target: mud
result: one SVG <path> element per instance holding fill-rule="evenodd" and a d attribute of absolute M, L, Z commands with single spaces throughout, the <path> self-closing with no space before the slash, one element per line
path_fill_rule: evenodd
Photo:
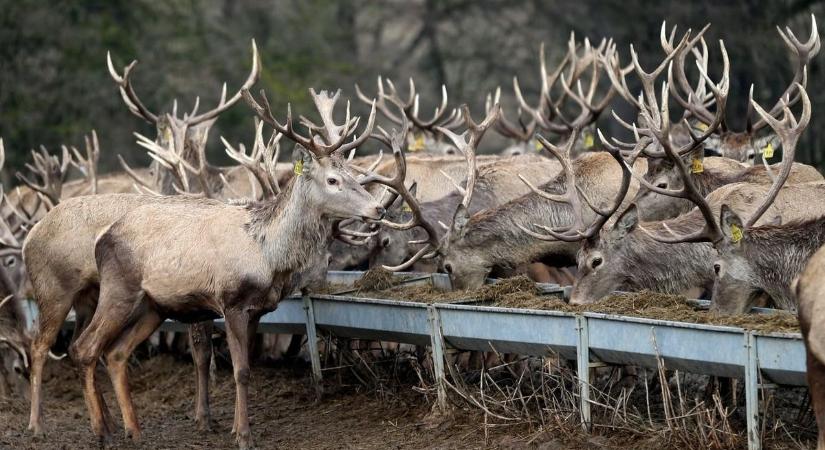
<path fill-rule="evenodd" d="M 431 404 L 409 386 L 402 387 L 397 394 L 379 399 L 376 393 L 358 385 L 339 385 L 330 381 L 323 399 L 316 402 L 307 368 L 292 366 L 279 367 L 253 367 L 250 388 L 250 412 L 253 437 L 256 448 L 334 449 L 349 448 L 369 449 L 478 448 L 485 445 L 482 429 L 483 421 L 475 411 L 458 411 L 448 417 L 436 417 L 431 414 Z M 160 355 L 131 367 L 132 391 L 143 432 L 139 443 L 128 442 L 120 431 L 115 437 L 114 449 L 226 449 L 237 448 L 230 433 L 234 406 L 234 383 L 228 366 L 218 371 L 217 384 L 212 390 L 213 430 L 204 432 L 196 430 L 193 420 L 194 376 L 191 363 Z M 60 361 L 47 366 L 44 413 L 47 436 L 34 438 L 25 430 L 28 417 L 28 403 L 23 400 L 0 400 L 0 449 L 98 449 L 98 443 L 91 433 L 80 382 L 71 363 Z M 489 433 L 487 444 L 489 448 L 509 447 L 509 442 L 518 442 L 527 431 L 506 427 Z M 119 425 L 119 413 L 106 375 L 101 372 L 106 401 Z"/>

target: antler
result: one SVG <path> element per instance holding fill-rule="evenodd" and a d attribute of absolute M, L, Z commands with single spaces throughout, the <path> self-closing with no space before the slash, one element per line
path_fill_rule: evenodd
<path fill-rule="evenodd" d="M 616 93 L 616 89 L 611 85 L 603 98 L 597 101 L 594 99 L 599 88 L 602 67 L 606 67 L 603 55 L 604 51 L 612 46 L 612 41 L 602 40 L 597 47 L 593 47 L 588 39 L 584 40 L 583 51 L 580 56 L 577 50 L 578 46 L 575 39 L 575 34 L 571 33 L 567 53 L 555 70 L 548 76 L 543 42 L 540 49 L 540 60 L 541 84 L 539 104 L 535 107 L 528 105 L 521 90 L 517 77 L 513 81 L 514 92 L 521 108 L 531 115 L 537 126 L 544 130 L 560 134 L 568 134 L 577 128 L 581 128 L 595 121 Z M 562 111 L 564 102 L 569 96 L 581 111 L 573 120 L 566 118 Z M 589 71 L 591 73 L 586 93 L 582 86 L 582 76 Z M 561 90 L 556 100 L 552 98 L 552 89 L 560 80 Z"/>
<path fill-rule="evenodd" d="M 807 92 L 802 84 L 796 82 L 795 86 L 798 91 L 798 97 L 802 99 L 802 111 L 799 121 L 794 117 L 790 109 L 792 101 L 788 92 L 781 103 L 783 116 L 780 121 L 767 112 L 755 101 L 751 100 L 751 104 L 762 119 L 766 123 L 772 128 L 781 141 L 783 152 L 782 169 L 774 181 L 765 199 L 745 223 L 746 228 L 752 227 L 766 211 L 773 202 L 787 179 L 791 171 L 798 139 L 809 123 L 811 118 L 811 104 Z"/>
<path fill-rule="evenodd" d="M 419 130 L 434 131 L 436 127 L 454 128 L 460 124 L 462 120 L 459 110 L 453 108 L 448 115 L 448 97 L 445 84 L 441 86 L 441 102 L 430 119 L 423 119 L 419 117 L 419 99 L 413 79 L 409 78 L 409 95 L 406 100 L 402 99 L 392 80 L 386 79 L 387 87 L 385 91 L 382 77 L 378 76 L 378 106 L 382 113 L 390 120 L 398 125 L 402 125 L 402 117 L 391 111 L 386 103 L 387 100 L 399 107 L 408 121 Z M 356 92 L 359 99 L 368 104 L 372 101 L 361 90 L 356 83 Z"/>
<path fill-rule="evenodd" d="M 789 53 L 796 63 L 793 78 L 779 100 L 768 112 L 768 117 L 776 116 L 781 111 L 797 103 L 803 91 L 798 89 L 797 95 L 790 97 L 797 84 L 803 88 L 807 88 L 807 64 L 820 52 L 820 41 L 815 16 L 811 13 L 811 32 L 807 42 L 801 43 L 790 28 L 786 27 L 784 31 L 777 25 L 777 31 L 788 48 Z M 752 96 L 753 92 L 751 88 L 749 97 L 748 112 L 748 125 L 747 129 L 751 134 L 761 129 L 768 124 L 768 120 L 760 113 L 761 119 L 752 125 L 752 117 L 754 102 Z"/>
<path fill-rule="evenodd" d="M 227 155 L 240 164 L 256 178 L 263 190 L 265 198 L 274 198 L 280 191 L 275 170 L 280 151 L 279 142 L 283 135 L 274 130 L 269 140 L 264 143 L 263 134 L 263 122 L 256 119 L 256 134 L 251 153 L 247 154 L 243 144 L 239 144 L 238 151 L 221 136 L 221 140 L 225 146 Z"/>
<path fill-rule="evenodd" d="M 565 190 L 563 194 L 552 194 L 544 191 L 529 182 L 526 178 L 519 174 L 519 178 L 534 192 L 543 198 L 553 201 L 570 205 L 573 211 L 573 222 L 570 226 L 559 229 L 552 229 L 546 226 L 538 224 L 533 225 L 547 232 L 547 236 L 528 229 L 520 224 L 516 224 L 520 229 L 529 235 L 540 240 L 574 242 L 589 238 L 595 235 L 618 209 L 622 203 L 629 189 L 631 177 L 631 170 L 622 157 L 620 149 L 607 141 L 599 129 L 598 133 L 606 149 L 620 165 L 622 172 L 622 183 L 612 207 L 607 210 L 602 210 L 595 205 L 578 185 L 576 176 L 570 158 L 570 153 L 579 133 L 578 129 L 573 130 L 563 148 L 559 148 L 548 141 L 542 136 L 537 136 L 538 142 L 560 162 L 564 178 Z M 584 212 L 582 204 L 582 200 L 598 217 L 587 227 L 584 222 Z M 637 145 L 642 149 L 648 143 L 641 141 Z"/>
<path fill-rule="evenodd" d="M 92 195 L 97 194 L 98 183 L 97 176 L 97 167 L 100 154 L 98 138 L 95 130 L 92 129 L 91 136 L 84 136 L 85 144 L 85 157 L 80 153 L 76 147 L 72 146 L 71 150 L 73 157 L 71 164 L 79 170 L 85 178 L 89 181 Z M 64 152 L 66 151 L 64 145 Z"/>
<path fill-rule="evenodd" d="M 420 226 L 427 233 L 427 238 L 419 241 L 411 241 L 411 243 L 426 244 L 412 258 L 397 266 L 383 266 L 386 270 L 399 271 L 406 269 L 422 258 L 427 259 L 437 256 L 439 244 L 434 226 L 424 218 L 420 205 L 405 184 L 406 172 L 406 162 L 404 154 L 401 149 L 402 135 L 394 130 L 390 140 L 396 164 L 396 171 L 394 177 L 388 177 L 372 172 L 366 173 L 365 177 L 359 181 L 363 184 L 374 182 L 385 185 L 397 193 L 410 208 L 412 216 L 409 221 L 402 223 L 396 223 L 383 218 L 380 224 L 396 230 L 408 230 Z"/>
<path fill-rule="evenodd" d="M 134 133 L 139 145 L 147 149 L 149 156 L 164 168 L 170 171 L 178 184 L 173 184 L 173 188 L 177 193 L 200 197 L 211 198 L 212 194 L 207 177 L 205 164 L 201 158 L 196 167 L 187 162 L 175 151 L 174 146 L 170 144 L 170 148 L 164 148 L 148 138 L 138 133 Z M 163 195 L 155 191 L 155 187 L 150 185 L 144 181 L 127 166 L 122 158 L 118 156 L 122 165 L 127 172 L 137 183 L 135 187 L 141 192 L 140 187 L 152 194 Z M 193 173 L 201 187 L 201 193 L 193 193 L 188 173 Z"/>
<path fill-rule="evenodd" d="M 518 126 L 506 118 L 503 107 L 499 113 L 499 117 L 494 126 L 494 130 L 503 136 L 521 142 L 527 142 L 534 137 L 536 126 L 536 120 L 532 119 L 526 124 L 522 119 L 522 110 L 518 107 Z M 489 115 L 494 105 L 500 105 L 501 90 L 499 86 L 495 92 L 494 96 L 488 94 L 485 103 L 485 109 Z"/>
<path fill-rule="evenodd" d="M 39 153 L 33 149 L 31 152 L 33 159 L 33 163 L 27 163 L 25 166 L 33 175 L 41 180 L 41 184 L 36 183 L 20 172 L 16 173 L 17 178 L 22 182 L 38 193 L 43 194 L 52 205 L 56 205 L 60 200 L 62 190 L 62 186 L 67 174 L 67 170 L 71 162 L 71 155 L 64 145 L 62 151 L 62 159 L 57 156 L 50 155 L 42 145 Z"/>
<path fill-rule="evenodd" d="M 184 120 L 190 127 L 215 118 L 238 102 L 242 96 L 242 92 L 251 88 L 260 76 L 261 66 L 257 47 L 254 39 L 252 39 L 252 67 L 246 80 L 238 91 L 227 102 L 226 97 L 226 84 L 224 83 L 219 103 L 217 107 L 200 115 L 196 115 L 199 104 L 199 97 L 196 102 L 191 114 L 184 115 Z M 146 108 L 133 89 L 130 78 L 131 73 L 138 61 L 134 60 L 124 68 L 122 75 L 118 74 L 112 62 L 111 53 L 107 51 L 107 64 L 110 74 L 119 87 L 122 99 L 132 113 L 155 125 L 158 120 L 158 115 L 153 113 Z M 173 110 L 173 116 L 177 116 L 177 106 L 176 101 Z"/>
<path fill-rule="evenodd" d="M 259 118 L 273 126 L 277 131 L 305 148 L 319 158 L 332 156 L 334 154 L 345 154 L 361 145 L 370 137 L 375 121 L 376 106 L 373 100 L 368 122 L 362 134 L 345 144 L 346 139 L 356 131 L 360 117 L 350 118 L 348 101 L 346 119 L 343 125 L 337 125 L 332 122 L 332 110 L 341 90 L 330 96 L 328 92 L 323 90 L 317 94 L 312 88 L 310 91 L 324 123 L 323 127 L 316 125 L 304 117 L 300 117 L 303 124 L 308 127 L 309 136 L 302 136 L 294 128 L 292 118 L 291 105 L 287 104 L 287 116 L 285 124 L 279 123 L 273 116 L 269 102 L 264 91 L 260 91 L 262 106 L 254 99 L 248 90 L 244 89 L 242 94 L 245 100 L 256 112 Z M 315 131 L 320 131 L 323 139 L 326 143 L 319 142 L 314 135 Z"/>
<path fill-rule="evenodd" d="M 471 117 L 468 106 L 464 104 L 461 109 L 467 129 L 459 135 L 445 127 L 436 127 L 435 129 L 453 142 L 453 143 L 464 156 L 468 166 L 468 171 L 466 183 L 465 189 L 453 181 L 454 186 L 463 194 L 462 204 L 468 209 L 472 197 L 478 173 L 475 150 L 482 137 L 490 126 L 498 120 L 500 112 L 500 105 L 496 104 L 492 108 L 488 110 L 485 119 L 480 123 L 476 123 Z M 448 179 L 450 178 L 446 173 L 442 172 Z"/>

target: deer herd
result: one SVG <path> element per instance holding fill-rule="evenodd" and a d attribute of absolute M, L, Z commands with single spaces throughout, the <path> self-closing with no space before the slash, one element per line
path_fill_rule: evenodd
<path fill-rule="evenodd" d="M 243 85 L 228 98 L 225 84 L 216 108 L 200 113 L 198 99 L 190 112 L 152 112 L 132 86 L 137 60 L 119 70 L 107 55 L 108 70 L 124 103 L 134 115 L 156 127 L 155 139 L 135 135 L 154 162 L 147 168 L 131 168 L 121 158 L 122 172 L 98 175 L 99 144 L 95 132 L 85 139 L 85 151 L 66 147 L 56 156 L 41 148 L 18 177 L 21 186 L 3 195 L 0 210 L 0 285 L 5 297 L 0 306 L 0 394 L 31 390 L 30 431 L 42 434 L 43 369 L 66 318 L 74 311 L 75 327 L 69 354 L 79 368 L 93 432 L 105 444 L 116 427 L 99 389 L 97 364 L 104 360 L 128 437 L 139 439 L 140 428 L 129 390 L 127 366 L 131 353 L 167 319 L 188 323 L 197 384 L 195 419 L 201 429 L 209 426 L 208 380 L 213 318 L 224 317 L 236 388 L 233 431 L 242 449 L 252 445 L 248 414 L 249 350 L 260 317 L 293 292 L 321 284 L 326 270 L 364 268 L 447 272 L 455 289 L 478 288 L 489 277 L 525 273 L 537 280 L 572 284 L 571 304 L 594 303 L 616 290 L 682 293 L 697 289 L 710 299 L 713 312 L 740 315 L 756 305 L 798 311 L 808 351 L 809 379 L 819 429 L 825 429 L 825 180 L 815 168 L 794 161 L 796 145 L 811 119 L 811 103 L 806 91 L 808 66 L 821 47 L 814 18 L 809 38 L 803 42 L 788 28 L 778 30 L 792 61 L 792 80 L 768 109 L 756 102 L 750 89 L 745 130 L 733 131 L 727 116 L 731 60 L 722 40 L 717 48 L 704 40 L 705 29 L 680 35 L 663 24 L 659 35 L 664 56 L 653 70 L 644 69 L 632 44 L 629 61 L 621 62 L 615 41 L 570 41 L 556 68 L 548 68 L 542 45 L 537 101 L 530 102 L 517 78 L 512 82 L 519 113 L 509 116 L 500 106 L 501 89 L 487 96 L 483 119 L 474 118 L 468 107 L 450 108 L 446 86 L 431 118 L 420 116 L 420 96 L 411 78 L 406 96 L 389 80 L 379 77 L 374 95 L 355 85 L 357 99 L 369 106 L 369 117 L 352 116 L 349 101 L 341 112 L 341 92 L 309 90 L 320 122 L 300 115 L 296 124 L 290 104 L 251 93 L 262 66 L 253 40 L 251 69 Z M 218 167 L 207 162 L 206 147 L 213 122 L 242 99 L 256 116 L 250 147 L 220 139 L 235 166 Z M 613 101 L 624 102 L 636 117 L 623 118 L 614 112 L 612 130 L 626 137 L 608 137 L 594 125 Z M 490 129 L 512 142 L 496 155 L 477 155 L 478 145 Z M 27 297 L 33 299 L 39 314 L 30 335 L 22 308 Z M 292 163 L 279 162 L 283 140 L 293 141 Z M 381 148 L 377 156 L 354 156 L 364 145 Z M 674 104 L 683 114 L 672 122 Z M 782 162 L 769 164 L 779 150 Z"/>

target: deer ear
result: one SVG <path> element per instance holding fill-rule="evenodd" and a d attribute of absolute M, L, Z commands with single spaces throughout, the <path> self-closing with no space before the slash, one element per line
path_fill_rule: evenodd
<path fill-rule="evenodd" d="M 739 243 L 744 238 L 745 230 L 741 219 L 728 205 L 724 204 L 721 206 L 720 217 L 720 222 L 723 234 L 726 240 L 735 244 Z"/>
<path fill-rule="evenodd" d="M 412 184 L 408 189 L 409 193 L 414 197 L 417 197 L 417 181 L 416 181 L 412 183 Z"/>
<path fill-rule="evenodd" d="M 310 169 L 313 163 L 314 159 L 311 153 L 305 149 L 302 145 L 296 144 L 293 150 L 292 157 L 294 165 L 294 173 L 297 175 L 301 175 L 305 170 Z"/>
<path fill-rule="evenodd" d="M 635 203 L 627 207 L 624 212 L 620 215 L 613 227 L 614 232 L 618 233 L 619 237 L 624 237 L 636 228 L 639 222 L 638 215 L 638 210 Z"/>
<path fill-rule="evenodd" d="M 463 204 L 459 204 L 454 215 L 452 226 L 451 235 L 459 238 L 463 238 L 465 233 L 466 229 L 465 229 L 470 217 L 469 212 Z"/>

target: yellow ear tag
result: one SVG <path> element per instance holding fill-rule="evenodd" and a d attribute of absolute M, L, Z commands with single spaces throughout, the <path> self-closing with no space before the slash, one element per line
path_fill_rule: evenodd
<path fill-rule="evenodd" d="M 731 239 L 733 243 L 739 243 L 742 239 L 743 238 L 743 234 L 742 230 L 739 226 L 735 224 L 731 224 L 730 228 L 731 234 Z"/>
<path fill-rule="evenodd" d="M 537 140 L 534 141 L 535 149 L 537 152 L 541 152 L 543 148 L 542 144 Z"/>
<path fill-rule="evenodd" d="M 402 209 L 403 212 L 412 212 L 410 206 L 408 204 L 404 203 L 401 209 Z"/>
<path fill-rule="evenodd" d="M 300 159 L 294 164 L 294 174 L 298 176 L 301 176 L 303 172 L 303 161 L 304 160 Z"/>
<path fill-rule="evenodd" d="M 694 158 L 692 161 L 691 170 L 692 173 L 702 173 L 704 169 L 702 159 L 698 158 Z"/>
<path fill-rule="evenodd" d="M 769 142 L 766 147 L 764 147 L 762 151 L 763 153 L 763 158 L 765 159 L 769 159 L 773 157 L 774 155 L 774 149 L 772 145 L 773 144 Z"/>
<path fill-rule="evenodd" d="M 585 149 L 589 149 L 593 147 L 594 145 L 594 136 L 591 134 L 586 134 L 584 137 L 584 145 Z"/>
<path fill-rule="evenodd" d="M 709 127 L 708 124 L 701 122 L 697 125 L 697 127 L 698 129 L 703 132 L 707 131 Z"/>
<path fill-rule="evenodd" d="M 409 151 L 413 152 L 420 151 L 424 149 L 424 136 L 419 134 L 415 138 L 413 144 L 409 149 Z"/>

